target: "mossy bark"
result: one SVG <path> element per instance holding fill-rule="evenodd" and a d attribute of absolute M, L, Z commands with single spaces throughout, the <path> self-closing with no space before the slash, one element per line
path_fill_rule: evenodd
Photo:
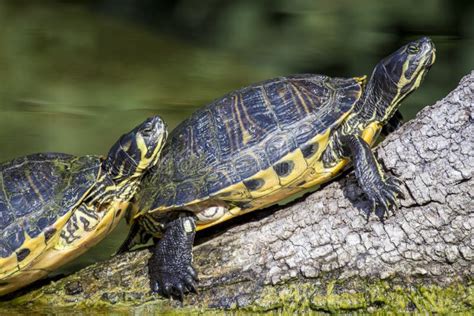
<path fill-rule="evenodd" d="M 196 267 L 200 274 L 199 294 L 188 294 L 182 304 L 150 294 L 146 263 L 150 255 L 148 249 L 125 254 L 86 268 L 72 275 L 16 297 L 3 306 L 51 308 L 84 306 L 118 310 L 123 309 L 141 311 L 166 310 L 176 312 L 200 311 L 217 308 L 258 311 L 285 310 L 313 310 L 331 312 L 388 310 L 395 311 L 467 311 L 474 307 L 474 287 L 472 281 L 474 270 L 474 214 L 472 173 L 474 169 L 474 71 L 461 81 L 458 87 L 445 98 L 420 112 L 417 117 L 393 133 L 377 147 L 376 154 L 388 172 L 403 180 L 404 197 L 398 210 L 383 223 L 373 215 L 367 221 L 365 213 L 370 207 L 351 173 L 317 191 L 283 207 L 276 207 L 247 215 L 200 235 L 194 251 Z"/>

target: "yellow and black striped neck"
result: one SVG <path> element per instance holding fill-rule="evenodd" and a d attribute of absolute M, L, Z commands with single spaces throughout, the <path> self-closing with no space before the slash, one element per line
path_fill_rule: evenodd
<path fill-rule="evenodd" d="M 138 188 L 139 182 L 144 172 L 157 163 L 161 151 L 165 142 L 167 135 L 166 125 L 159 116 L 154 116 L 146 120 L 128 133 L 121 136 L 119 140 L 115 143 L 109 151 L 107 157 L 103 160 L 99 177 L 95 186 L 90 195 L 90 202 L 106 203 L 114 200 L 119 200 L 126 201 L 132 198 Z"/>
<path fill-rule="evenodd" d="M 348 125 L 357 126 L 361 124 L 368 125 L 374 122 L 378 122 L 383 125 L 390 120 L 400 105 L 402 100 L 418 88 L 435 60 L 435 46 L 429 38 L 425 37 L 412 42 L 402 47 L 392 54 L 382 60 L 375 68 L 365 90 L 364 95 L 355 108 L 354 115 L 348 119 L 354 120 Z"/>
<path fill-rule="evenodd" d="M 93 189 L 89 192 L 88 197 L 84 201 L 90 205 L 106 205 L 114 201 L 127 201 L 131 199 L 138 190 L 139 184 L 141 177 L 130 177 L 119 182 L 114 181 L 110 176 L 102 170 Z"/>
<path fill-rule="evenodd" d="M 435 60 L 435 50 L 434 45 L 429 38 L 422 38 L 404 46 L 389 56 L 383 59 L 375 68 L 364 90 L 363 96 L 355 106 L 353 112 L 349 114 L 343 124 L 334 131 L 333 137 L 323 158 L 326 165 L 333 163 L 342 157 L 346 157 L 345 147 L 341 140 L 346 135 L 361 135 L 365 141 L 373 145 L 383 125 L 387 123 L 396 112 L 402 100 L 419 87 L 424 77 Z"/>

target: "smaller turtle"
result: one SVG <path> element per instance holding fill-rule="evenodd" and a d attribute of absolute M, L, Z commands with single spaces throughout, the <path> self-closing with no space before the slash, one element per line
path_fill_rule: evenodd
<path fill-rule="evenodd" d="M 435 46 L 429 38 L 422 38 L 406 45 L 380 61 L 366 83 L 365 77 L 339 78 L 311 74 L 282 77 L 255 84 L 230 93 L 197 111 L 173 130 L 164 148 L 158 165 L 144 177 L 138 194 L 130 237 L 121 249 L 122 251 L 145 240 L 148 234 L 158 238 L 149 266 L 152 290 L 163 294 L 182 297 L 183 293 L 195 289 L 196 273 L 192 265 L 192 248 L 195 232 L 235 217 L 276 203 L 293 195 L 335 178 L 352 162 L 357 180 L 375 210 L 381 217 L 396 204 L 400 189 L 398 180 L 384 172 L 371 150 L 384 125 L 393 128 L 400 124 L 397 110 L 402 100 L 419 87 L 423 79 L 435 60 Z"/>
<path fill-rule="evenodd" d="M 9 293 L 45 276 L 50 272 L 75 258 L 100 241 L 115 227 L 124 214 L 130 200 L 134 195 L 144 172 L 150 167 L 156 164 L 167 134 L 166 124 L 157 116 L 148 119 L 118 140 L 110 150 L 106 158 L 91 155 L 78 157 L 60 153 L 45 153 L 33 154 L 0 164 L 0 296 Z"/>

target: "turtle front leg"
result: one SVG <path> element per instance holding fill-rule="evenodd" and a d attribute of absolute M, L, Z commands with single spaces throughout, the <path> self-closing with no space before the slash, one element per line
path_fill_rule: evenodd
<path fill-rule="evenodd" d="M 192 249 L 196 231 L 195 218 L 189 214 L 180 214 L 180 216 L 167 224 L 162 238 L 154 245 L 153 254 L 148 265 L 152 291 L 168 297 L 173 296 L 178 297 L 181 301 L 185 292 L 196 292 L 197 273 L 192 265 Z"/>
<path fill-rule="evenodd" d="M 369 199 L 372 203 L 372 209 L 382 221 L 389 208 L 397 206 L 397 196 L 401 194 L 400 186 L 401 182 L 395 177 L 386 176 L 380 165 L 376 159 L 370 147 L 360 136 L 350 135 L 344 135 L 340 140 L 346 152 L 346 156 L 351 156 L 353 161 L 356 177 L 360 186 Z"/>

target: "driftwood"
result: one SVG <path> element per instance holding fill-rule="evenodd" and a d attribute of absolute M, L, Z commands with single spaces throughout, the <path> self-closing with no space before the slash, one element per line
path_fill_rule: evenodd
<path fill-rule="evenodd" d="M 434 105 L 423 109 L 415 118 L 390 135 L 377 147 L 376 152 L 388 172 L 404 181 L 404 197 L 398 210 L 383 223 L 374 214 L 367 220 L 366 212 L 369 206 L 356 182 L 353 174 L 349 173 L 319 190 L 284 207 L 276 207 L 247 215 L 199 236 L 194 251 L 195 265 L 200 275 L 199 294 L 189 294 L 182 303 L 149 294 L 146 262 L 150 255 L 148 250 L 135 251 L 86 268 L 72 275 L 16 298 L 13 303 L 34 306 L 64 306 L 78 304 L 112 306 L 147 304 L 132 308 L 143 310 L 151 310 L 176 307 L 198 309 L 216 308 L 261 310 L 286 309 L 331 311 L 364 310 L 464 310 L 474 307 L 472 279 L 474 272 L 474 189 L 472 175 L 474 168 L 474 71 L 461 81 L 458 87 L 445 98 Z"/>

